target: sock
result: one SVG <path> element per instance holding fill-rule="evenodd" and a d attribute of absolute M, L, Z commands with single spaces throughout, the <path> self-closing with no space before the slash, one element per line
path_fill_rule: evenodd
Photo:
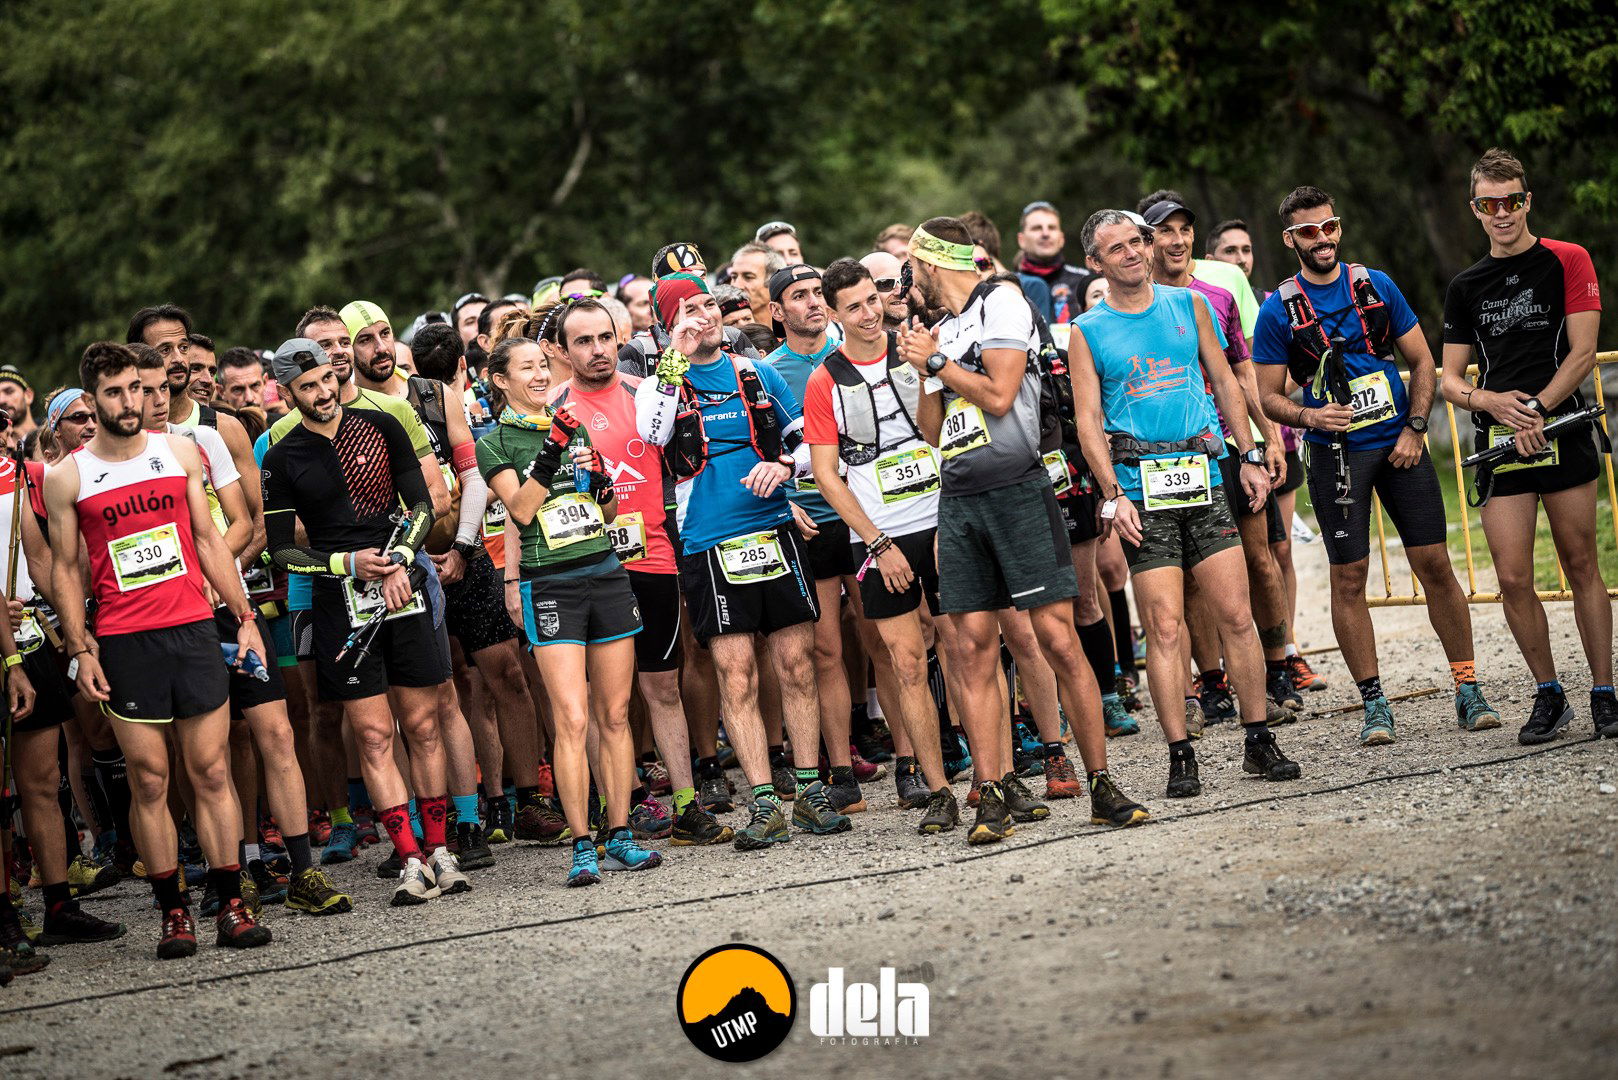
<path fill-rule="evenodd" d="M 647 787 L 643 784 L 639 784 L 631 791 L 629 799 L 629 805 L 633 807 L 645 801 L 650 797 Z"/>
<path fill-rule="evenodd" d="M 752 795 L 755 803 L 763 800 L 776 801 L 776 796 L 774 790 L 773 784 L 762 784 L 752 786 Z"/>
<path fill-rule="evenodd" d="M 1104 619 L 1099 619 L 1092 624 L 1077 627 L 1077 636 L 1099 687 L 1107 691 L 1113 691 L 1116 685 L 1113 673 L 1116 666 L 1115 645 L 1112 636 Z"/>
<path fill-rule="evenodd" d="M 1104 704 L 1121 704 L 1121 697 L 1113 690 L 1109 690 L 1102 694 L 1102 700 Z M 1114 684 L 1107 684 L 1110 686 Z"/>
<path fill-rule="evenodd" d="M 1265 660 L 1266 673 L 1281 672 L 1287 671 L 1287 664 L 1284 658 L 1279 660 Z"/>
<path fill-rule="evenodd" d="M 1616 693 L 1613 685 L 1597 685 L 1591 687 L 1591 696 L 1599 695 L 1612 696 Z"/>
<path fill-rule="evenodd" d="M 504 779 L 502 785 L 501 790 L 504 795 L 509 801 L 515 798 L 519 790 L 511 779 Z"/>
<path fill-rule="evenodd" d="M 850 731 L 856 737 L 869 734 L 873 727 L 868 704 L 864 701 L 857 701 L 852 704 L 850 720 L 851 724 Z"/>
<path fill-rule="evenodd" d="M 43 885 L 42 896 L 47 921 L 53 915 L 70 910 L 64 906 L 73 903 L 70 885 L 65 881 Z"/>
<path fill-rule="evenodd" d="M 106 823 L 116 829 L 121 844 L 132 847 L 133 841 L 128 819 L 131 796 L 127 781 L 127 769 L 124 755 L 116 748 L 103 751 L 91 751 L 91 760 L 96 779 L 111 808 L 111 820 Z"/>
<path fill-rule="evenodd" d="M 1176 760 L 1194 758 L 1192 742 L 1188 737 L 1168 744 L 1171 761 Z"/>
<path fill-rule="evenodd" d="M 1246 743 L 1266 743 L 1274 741 L 1274 735 L 1263 721 L 1244 726 Z"/>
<path fill-rule="evenodd" d="M 348 777 L 347 781 L 348 801 L 350 809 L 355 809 L 372 805 L 368 791 L 362 778 L 354 777 Z"/>
<path fill-rule="evenodd" d="M 1458 691 L 1464 683 L 1476 683 L 1475 664 L 1471 659 L 1463 661 L 1451 661 L 1449 666 L 1455 690 Z"/>
<path fill-rule="evenodd" d="M 93 764 L 88 757 L 81 761 L 80 781 L 90 800 L 93 813 L 102 830 L 115 827 L 111 806 L 96 776 Z M 62 770 L 65 776 L 67 770 Z"/>
<path fill-rule="evenodd" d="M 331 810 L 331 820 L 334 827 L 343 825 L 352 826 L 354 823 L 351 811 L 347 806 L 340 806 Z"/>
<path fill-rule="evenodd" d="M 1114 647 L 1116 659 L 1122 674 L 1133 675 L 1136 670 L 1133 645 L 1132 622 L 1127 595 L 1124 589 L 1108 592 L 1113 618 Z"/>
<path fill-rule="evenodd" d="M 282 834 L 292 865 L 293 876 L 296 876 L 313 865 L 311 847 L 308 832 L 295 835 Z"/>
<path fill-rule="evenodd" d="M 502 796 L 508 799 L 515 799 L 515 805 L 518 810 L 538 802 L 541 797 L 538 785 L 515 788 L 513 792 Z"/>
<path fill-rule="evenodd" d="M 673 813 L 677 817 L 684 813 L 685 809 L 695 800 L 695 788 L 688 786 L 674 790 L 672 797 L 673 801 Z"/>
<path fill-rule="evenodd" d="M 801 795 L 804 790 L 819 779 L 819 773 L 818 768 L 795 768 L 796 793 Z"/>
<path fill-rule="evenodd" d="M 465 795 L 455 795 L 451 797 L 458 824 L 473 825 L 481 827 L 482 823 L 478 807 L 478 797 L 476 793 Z"/>
<path fill-rule="evenodd" d="M 1559 695 L 1564 695 L 1564 690 L 1559 680 L 1553 680 L 1546 682 L 1541 682 L 1536 684 L 1536 690 L 1547 690 Z"/>
<path fill-rule="evenodd" d="M 1055 742 L 1047 742 L 1042 744 L 1045 758 L 1060 758 L 1064 756 L 1063 745 L 1060 741 Z"/>
<path fill-rule="evenodd" d="M 233 900 L 241 900 L 240 887 L 241 866 L 237 865 L 210 867 L 207 874 L 208 881 L 213 887 L 223 907 Z"/>
<path fill-rule="evenodd" d="M 940 661 L 935 648 L 927 651 L 927 676 L 929 688 L 940 716 L 940 724 L 945 728 L 950 726 L 946 688 Z"/>
<path fill-rule="evenodd" d="M 446 845 L 446 821 L 449 802 L 448 795 L 425 797 L 420 800 L 420 806 L 423 830 L 423 847 L 428 852 L 435 852 Z"/>
<path fill-rule="evenodd" d="M 412 857 L 420 858 L 421 852 L 410 826 L 409 809 L 407 803 L 379 810 L 379 816 L 384 829 L 402 861 Z"/>
<path fill-rule="evenodd" d="M 411 798 L 408 802 L 408 813 L 412 831 L 419 844 L 423 839 L 423 827 L 420 806 L 416 798 Z"/>
<path fill-rule="evenodd" d="M 1298 649 L 1295 643 L 1288 642 L 1284 647 L 1284 655 L 1288 658 L 1299 655 Z"/>
<path fill-rule="evenodd" d="M 164 912 L 188 907 L 188 897 L 180 888 L 178 872 L 177 868 L 160 875 L 149 872 L 149 880 L 160 910 Z"/>
<path fill-rule="evenodd" d="M 262 860 L 261 846 L 255 843 L 251 844 L 243 843 L 241 846 L 241 856 L 243 865 Z"/>
<path fill-rule="evenodd" d="M 1356 684 L 1366 704 L 1385 696 L 1382 687 L 1379 676 L 1373 676 L 1366 679 L 1358 680 Z"/>
<path fill-rule="evenodd" d="M 700 780 L 707 780 L 717 775 L 722 776 L 722 772 L 719 768 L 716 756 L 704 756 L 697 759 L 697 775 Z"/>

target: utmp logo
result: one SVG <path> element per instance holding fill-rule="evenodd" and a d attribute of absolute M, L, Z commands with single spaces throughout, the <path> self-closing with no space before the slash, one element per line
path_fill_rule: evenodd
<path fill-rule="evenodd" d="M 930 1034 L 930 995 L 926 982 L 900 982 L 897 970 L 891 967 L 881 967 L 876 984 L 847 981 L 843 967 L 828 968 L 826 981 L 812 985 L 810 996 L 810 1028 L 823 1044 L 862 1045 L 915 1045 Z M 906 971 L 906 975 L 926 973 Z"/>

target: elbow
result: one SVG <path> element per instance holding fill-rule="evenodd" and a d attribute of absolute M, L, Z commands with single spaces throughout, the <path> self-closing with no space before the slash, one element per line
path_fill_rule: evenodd
<path fill-rule="evenodd" d="M 985 407 L 987 411 L 998 418 L 1006 416 L 1014 406 L 1017 396 L 1017 388 L 1013 388 L 1009 393 L 994 393 Z"/>

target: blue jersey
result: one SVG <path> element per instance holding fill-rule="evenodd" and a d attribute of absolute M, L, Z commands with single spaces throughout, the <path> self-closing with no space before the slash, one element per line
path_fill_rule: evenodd
<path fill-rule="evenodd" d="M 697 395 L 709 449 L 706 465 L 695 477 L 680 482 L 676 488 L 678 521 L 684 553 L 699 554 L 727 539 L 775 528 L 792 520 L 786 493 L 791 481 L 778 487 L 767 500 L 756 497 L 741 482 L 761 460 L 750 445 L 750 430 L 741 395 L 739 378 L 730 356 L 722 354 L 709 364 L 690 366 L 687 376 Z M 783 431 L 800 423 L 802 408 L 780 373 L 767 363 L 753 363 Z"/>
<path fill-rule="evenodd" d="M 1154 284 L 1154 301 L 1146 311 L 1136 314 L 1120 312 L 1102 301 L 1077 317 L 1072 324 L 1089 346 L 1100 383 L 1105 429 L 1149 442 L 1181 442 L 1211 433 L 1220 445 L 1218 414 L 1202 373 L 1195 305 L 1201 304 L 1211 321 L 1216 321 L 1206 298 L 1188 289 Z M 1115 465 L 1118 483 L 1132 500 L 1141 500 L 1139 466 Z M 1219 469 L 1209 469 L 1209 481 L 1215 487 L 1221 482 Z"/>
<path fill-rule="evenodd" d="M 799 403 L 804 400 L 806 387 L 810 376 L 838 346 L 828 336 L 827 341 L 819 351 L 810 355 L 796 353 L 783 344 L 765 358 L 766 362 L 780 374 Z M 807 513 L 816 524 L 836 521 L 839 517 L 813 484 L 812 478 L 804 477 L 797 481 L 795 489 L 788 492 L 788 497 Z"/>
<path fill-rule="evenodd" d="M 313 575 L 305 574 L 287 574 L 287 611 L 302 611 L 311 609 L 312 603 Z M 255 460 L 261 469 L 270 444 L 270 434 L 267 430 L 258 436 L 253 445 Z"/>
<path fill-rule="evenodd" d="M 1408 410 L 1408 395 L 1395 362 L 1372 355 L 1367 348 L 1363 326 L 1350 292 L 1350 274 L 1341 263 L 1337 277 L 1330 285 L 1317 285 L 1298 275 L 1304 292 L 1342 360 L 1355 392 L 1356 410 L 1386 389 L 1391 401 L 1392 413 L 1345 434 L 1345 445 L 1351 450 L 1387 448 L 1397 442 Z M 1254 333 L 1253 360 L 1259 364 L 1286 365 L 1293 333 L 1279 291 L 1271 293 L 1261 306 Z M 1371 268 L 1368 272 L 1374 290 L 1387 307 L 1391 339 L 1404 335 L 1419 322 L 1395 283 L 1383 272 Z M 1308 428 L 1303 435 L 1307 441 L 1322 445 L 1330 444 L 1332 435 Z M 1306 386 L 1303 391 L 1306 406 L 1326 404 Z"/>

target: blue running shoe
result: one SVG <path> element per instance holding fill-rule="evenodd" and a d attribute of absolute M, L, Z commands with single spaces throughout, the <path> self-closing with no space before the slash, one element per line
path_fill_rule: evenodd
<path fill-rule="evenodd" d="M 328 865 L 352 861 L 356 856 L 360 842 L 357 827 L 353 824 L 334 824 L 327 844 L 321 856 L 321 864 Z"/>
<path fill-rule="evenodd" d="M 1477 731 L 1497 728 L 1501 726 L 1501 717 L 1485 699 L 1478 684 L 1474 682 L 1467 682 L 1461 684 L 1456 692 L 1454 701 L 1458 725 L 1462 730 Z"/>
<path fill-rule="evenodd" d="M 600 865 L 601 871 L 635 871 L 652 869 L 661 866 L 661 853 L 641 848 L 628 828 L 621 828 L 613 831 L 606 842 Z"/>
<path fill-rule="evenodd" d="M 959 775 L 972 769 L 973 760 L 967 743 L 962 734 L 957 730 L 945 743 L 945 754 L 943 762 L 947 779 L 952 781 Z"/>
<path fill-rule="evenodd" d="M 592 841 L 588 837 L 575 842 L 573 849 L 573 861 L 567 875 L 566 884 L 572 888 L 600 883 L 600 869 L 596 850 Z"/>
<path fill-rule="evenodd" d="M 1366 746 L 1391 744 L 1395 741 L 1394 728 L 1394 720 L 1390 705 L 1385 697 L 1379 697 L 1364 704 L 1365 717 L 1359 738 L 1361 745 Z"/>
<path fill-rule="evenodd" d="M 1106 737 L 1119 737 L 1139 734 L 1139 723 L 1126 709 L 1120 697 L 1115 694 L 1109 694 L 1102 698 L 1104 728 Z"/>
<path fill-rule="evenodd" d="M 1020 721 L 1014 724 L 1014 733 L 1015 747 L 1022 755 L 1035 757 L 1043 759 L 1044 754 L 1044 748 L 1037 736 L 1032 732 L 1027 724 Z"/>

